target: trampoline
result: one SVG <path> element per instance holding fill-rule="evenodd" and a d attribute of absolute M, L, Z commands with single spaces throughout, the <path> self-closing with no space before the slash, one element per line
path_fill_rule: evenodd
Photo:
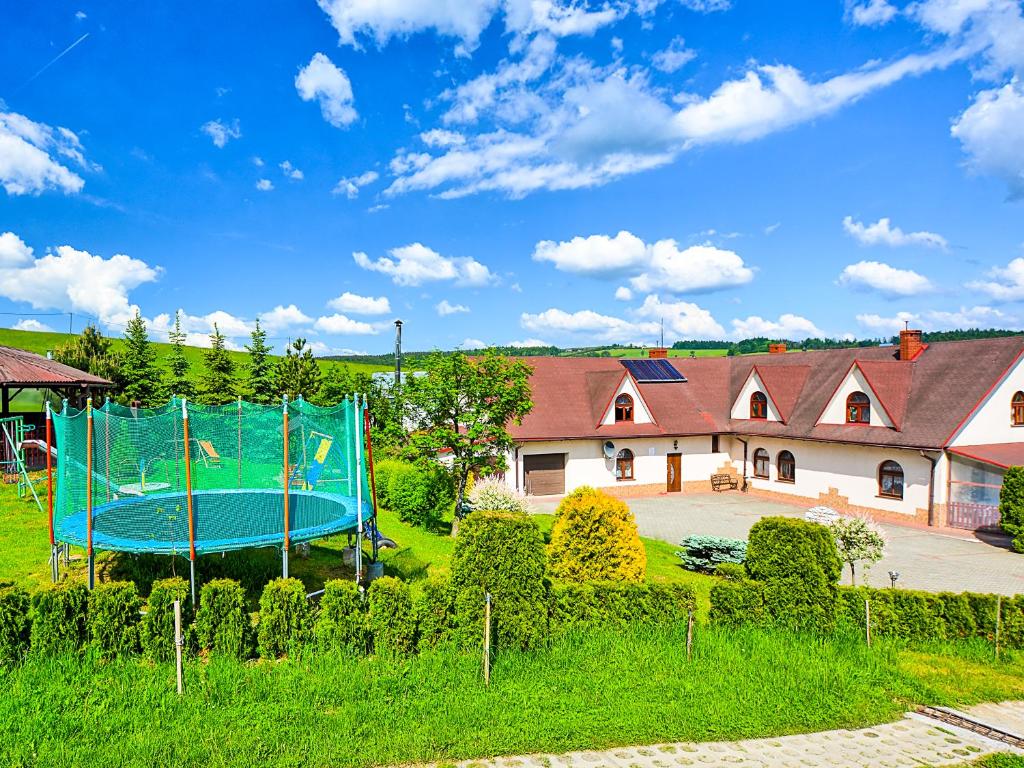
<path fill-rule="evenodd" d="M 127 408 L 108 401 L 100 408 L 73 409 L 65 402 L 59 413 L 47 408 L 46 439 L 48 504 L 53 571 L 56 580 L 59 548 L 71 545 L 86 549 L 90 588 L 94 582 L 94 553 L 98 550 L 189 557 L 194 600 L 196 557 L 205 554 L 269 546 L 281 548 L 283 576 L 287 576 L 289 546 L 337 534 L 354 534 L 357 581 L 361 575 L 363 532 L 369 531 L 375 559 L 379 537 L 375 525 L 372 457 L 365 400 L 356 395 L 332 407 L 318 407 L 301 400 L 267 406 L 239 401 L 219 406 L 196 405 L 176 398 L 156 409 Z"/>

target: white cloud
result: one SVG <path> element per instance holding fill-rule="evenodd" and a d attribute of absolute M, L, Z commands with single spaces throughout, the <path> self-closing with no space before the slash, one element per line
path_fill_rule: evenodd
<path fill-rule="evenodd" d="M 389 299 L 385 296 L 377 297 L 363 296 L 348 292 L 344 292 L 339 296 L 327 302 L 327 306 L 340 312 L 346 312 L 354 314 L 371 315 L 389 314 L 391 310 Z"/>
<path fill-rule="evenodd" d="M 939 248 L 943 250 L 948 250 L 948 242 L 943 236 L 929 231 L 922 231 L 906 233 L 898 227 L 892 226 L 890 218 L 886 217 L 880 218 L 876 223 L 866 225 L 861 222 L 854 221 L 851 216 L 846 216 L 843 220 L 843 227 L 845 231 L 863 245 L 887 245 L 895 247 L 911 245 L 920 245 Z"/>
<path fill-rule="evenodd" d="M 591 310 L 582 310 L 570 313 L 558 308 L 551 308 L 536 314 L 523 313 L 520 318 L 520 324 L 525 330 L 548 334 L 580 334 L 611 342 L 630 342 L 645 338 L 657 338 L 661 327 L 659 322 L 650 321 L 638 323 L 616 317 L 600 314 Z"/>
<path fill-rule="evenodd" d="M 652 57 L 652 65 L 657 69 L 666 73 L 674 73 L 680 69 L 695 58 L 696 54 L 693 50 L 686 48 L 684 38 L 677 36 L 672 40 L 667 48 L 660 51 Z"/>
<path fill-rule="evenodd" d="M 943 310 L 930 310 L 919 313 L 899 312 L 894 316 L 881 316 L 877 314 L 857 314 L 856 319 L 859 324 L 874 333 L 886 335 L 895 335 L 909 323 L 911 327 L 923 328 L 929 330 L 951 330 L 973 328 L 993 328 L 1016 329 L 1021 327 L 1021 320 L 998 309 L 982 305 L 971 307 L 962 306 L 955 311 Z"/>
<path fill-rule="evenodd" d="M 263 167 L 265 164 L 264 160 L 258 156 L 253 156 L 251 159 L 252 163 L 257 167 Z"/>
<path fill-rule="evenodd" d="M 795 314 L 785 313 L 780 316 L 777 321 L 770 320 L 755 316 L 732 320 L 733 329 L 731 334 L 734 339 L 740 339 L 762 337 L 801 340 L 808 338 L 825 336 L 824 332 L 819 329 L 811 320 Z"/>
<path fill-rule="evenodd" d="M 856 26 L 881 26 L 887 24 L 898 13 L 898 9 L 886 0 L 865 0 L 865 1 L 848 6 L 849 17 Z"/>
<path fill-rule="evenodd" d="M 79 10 L 74 15 L 75 19 L 79 21 L 85 20 L 87 18 L 87 14 L 83 11 Z"/>
<path fill-rule="evenodd" d="M 444 147 L 457 146 L 465 144 L 466 138 L 458 132 L 437 128 L 419 134 L 421 140 L 428 146 L 433 148 L 440 147 Z"/>
<path fill-rule="evenodd" d="M 237 139 L 241 137 L 240 124 L 237 118 L 228 124 L 218 119 L 209 121 L 201 126 L 201 130 L 210 137 L 214 145 L 219 148 L 223 148 L 231 139 Z"/>
<path fill-rule="evenodd" d="M 620 286 L 616 288 L 614 296 L 616 300 L 623 301 L 630 301 L 633 297 L 633 292 L 626 286 Z"/>
<path fill-rule="evenodd" d="M 634 316 L 660 322 L 664 320 L 666 332 L 678 338 L 721 338 L 724 334 L 724 329 L 713 317 L 709 311 L 693 303 L 680 301 L 663 303 L 657 295 L 648 295 L 641 306 L 631 312 Z"/>
<path fill-rule="evenodd" d="M 285 176 L 292 180 L 304 180 L 304 175 L 302 171 L 294 167 L 290 161 L 286 160 L 279 164 L 279 166 Z"/>
<path fill-rule="evenodd" d="M 945 36 L 971 54 L 983 56 L 984 65 L 975 71 L 977 76 L 995 81 L 1005 73 L 1024 74 L 1024 14 L 1019 0 L 919 0 L 906 8 L 907 15 L 930 32 Z"/>
<path fill-rule="evenodd" d="M 535 246 L 533 260 L 550 261 L 561 271 L 587 275 L 605 275 L 634 274 L 630 281 L 632 288 L 645 293 L 660 291 L 682 293 L 713 290 L 748 283 L 753 277 L 753 272 L 735 252 L 717 248 L 708 244 L 691 246 L 680 251 L 676 240 L 666 239 L 649 244 L 627 231 L 620 231 L 616 236 L 594 235 L 560 242 L 542 241 Z"/>
<path fill-rule="evenodd" d="M 262 178 L 257 181 L 256 186 L 255 184 L 257 190 L 266 192 L 267 191 L 272 191 L 274 187 L 273 183 L 268 179 Z"/>
<path fill-rule="evenodd" d="M 987 276 L 990 280 L 980 280 L 967 283 L 968 288 L 986 293 L 998 301 L 1017 301 L 1024 300 L 1024 258 L 1019 257 L 1010 261 L 1006 267 L 995 267 L 988 271 Z"/>
<path fill-rule="evenodd" d="M 460 349 L 467 350 L 472 350 L 485 349 L 489 347 L 487 343 L 479 339 L 473 338 L 466 338 L 459 346 Z"/>
<path fill-rule="evenodd" d="M 409 245 L 391 249 L 388 257 L 381 257 L 374 261 L 365 252 L 354 252 L 353 257 L 358 266 L 364 269 L 388 275 L 397 286 L 415 286 L 434 281 L 451 281 L 460 286 L 480 286 L 495 282 L 495 276 L 486 266 L 472 258 L 464 257 L 447 257 L 420 243 L 416 242 Z"/>
<path fill-rule="evenodd" d="M 344 347 L 336 347 L 319 340 L 307 341 L 307 345 L 317 357 L 336 356 L 360 356 L 369 354 L 364 350 L 360 350 Z"/>
<path fill-rule="evenodd" d="M 186 335 L 186 344 L 192 346 L 209 347 L 211 343 L 209 337 L 215 326 L 228 339 L 228 347 L 232 349 L 241 349 L 240 339 L 247 339 L 255 326 L 246 320 L 223 310 L 216 310 L 203 315 L 192 315 L 179 308 L 177 312 L 181 320 L 181 327 Z M 174 326 L 174 314 L 162 313 L 146 322 L 154 337 L 165 339 Z"/>
<path fill-rule="evenodd" d="M 461 304 L 452 304 L 445 298 L 434 307 L 438 315 L 442 317 L 460 313 L 466 313 L 470 312 L 469 307 Z"/>
<path fill-rule="evenodd" d="M 914 324 L 918 322 L 917 316 L 908 312 L 899 312 L 894 316 L 883 316 L 873 313 L 860 314 L 856 315 L 856 319 L 859 324 L 875 333 L 896 333 L 904 328 L 907 322 Z"/>
<path fill-rule="evenodd" d="M 342 314 L 335 314 L 327 316 L 323 316 L 317 319 L 314 325 L 315 329 L 329 334 L 346 335 L 370 335 L 375 334 L 379 331 L 374 325 L 361 321 L 354 320 Z"/>
<path fill-rule="evenodd" d="M 541 339 L 529 338 L 524 340 L 516 340 L 508 342 L 507 346 L 515 348 L 529 348 L 546 347 L 551 345 Z"/>
<path fill-rule="evenodd" d="M 75 133 L 63 127 L 54 128 L 42 123 L 35 122 L 18 113 L 0 111 L 0 183 L 9 195 L 39 194 L 45 191 L 56 190 L 66 194 L 80 192 L 84 185 L 82 177 L 68 168 L 71 163 L 85 170 L 95 170 L 99 167 L 85 160 L 81 143 Z M 4 106 L 0 100 L 0 110 Z"/>
<path fill-rule="evenodd" d="M 260 315 L 261 325 L 272 335 L 283 330 L 306 325 L 312 322 L 312 318 L 303 313 L 294 303 L 286 306 L 279 305 L 270 311 Z"/>
<path fill-rule="evenodd" d="M 340 179 L 332 191 L 332 194 L 340 194 L 344 193 L 350 199 L 355 199 L 358 195 L 361 188 L 375 182 L 379 177 L 378 172 L 372 170 L 355 177 L 349 177 Z"/>
<path fill-rule="evenodd" d="M 731 0 L 679 0 L 680 4 L 693 11 L 704 13 L 710 13 L 728 10 L 732 5 Z"/>
<path fill-rule="evenodd" d="M 318 100 L 323 118 L 334 127 L 346 127 L 356 120 L 358 114 L 353 105 L 354 98 L 350 80 L 344 72 L 332 63 L 330 59 L 322 53 L 318 52 L 312 58 L 309 63 L 301 69 L 295 80 L 295 85 L 300 97 L 304 101 Z"/>
<path fill-rule="evenodd" d="M 888 296 L 912 296 L 932 291 L 934 287 L 926 277 L 914 271 L 895 268 L 887 264 L 875 261 L 863 261 L 846 266 L 839 277 L 839 284 L 861 289 L 872 289 Z"/>
<path fill-rule="evenodd" d="M 951 128 L 951 135 L 959 140 L 966 155 L 968 167 L 975 172 L 992 175 L 1005 181 L 1008 186 L 1010 199 L 1024 199 L 1024 86 L 1016 79 L 1001 88 L 983 91 L 977 94 L 973 103 L 960 115 Z"/>
<path fill-rule="evenodd" d="M 13 329 L 18 330 L 37 332 L 54 332 L 53 328 L 37 320 L 30 318 L 25 319 L 20 319 L 14 324 Z"/>
<path fill-rule="evenodd" d="M 129 303 L 129 292 L 140 285 L 158 280 L 162 269 L 122 254 L 104 258 L 63 244 L 44 256 L 34 259 L 32 249 L 11 232 L 0 236 L 0 296 L 13 301 L 25 302 L 37 309 L 53 309 L 79 312 L 97 317 L 103 323 L 124 323 L 134 315 L 138 307 Z"/>
<path fill-rule="evenodd" d="M 764 232 L 765 235 L 771 235 L 781 227 L 781 222 L 777 222 L 772 224 L 765 227 Z"/>

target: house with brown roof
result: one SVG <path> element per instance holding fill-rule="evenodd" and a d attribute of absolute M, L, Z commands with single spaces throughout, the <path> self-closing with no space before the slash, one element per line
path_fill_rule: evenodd
<path fill-rule="evenodd" d="M 970 528 L 996 524 L 998 493 L 1006 467 L 1024 464 L 1024 336 L 924 344 L 920 331 L 906 330 L 897 346 L 790 352 L 776 344 L 769 355 L 693 359 L 530 358 L 534 410 L 510 431 L 518 444 L 508 456 L 507 483 L 534 495 L 561 494 L 581 485 L 599 486 L 622 496 L 711 490 L 713 476 L 738 490 L 808 506 L 825 505 L 842 512 Z"/>

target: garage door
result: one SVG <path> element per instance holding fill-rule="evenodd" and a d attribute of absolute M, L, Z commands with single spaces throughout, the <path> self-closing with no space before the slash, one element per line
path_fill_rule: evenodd
<path fill-rule="evenodd" d="M 563 494 L 565 490 L 565 454 L 540 454 L 524 456 L 525 491 L 529 495 L 546 495 Z"/>

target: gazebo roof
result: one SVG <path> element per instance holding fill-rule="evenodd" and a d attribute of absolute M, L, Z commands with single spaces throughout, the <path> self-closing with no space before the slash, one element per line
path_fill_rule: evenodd
<path fill-rule="evenodd" d="M 110 388 L 115 385 L 110 381 L 25 350 L 0 345 L 0 386 L 5 387 L 50 388 L 82 387 L 97 388 Z"/>

